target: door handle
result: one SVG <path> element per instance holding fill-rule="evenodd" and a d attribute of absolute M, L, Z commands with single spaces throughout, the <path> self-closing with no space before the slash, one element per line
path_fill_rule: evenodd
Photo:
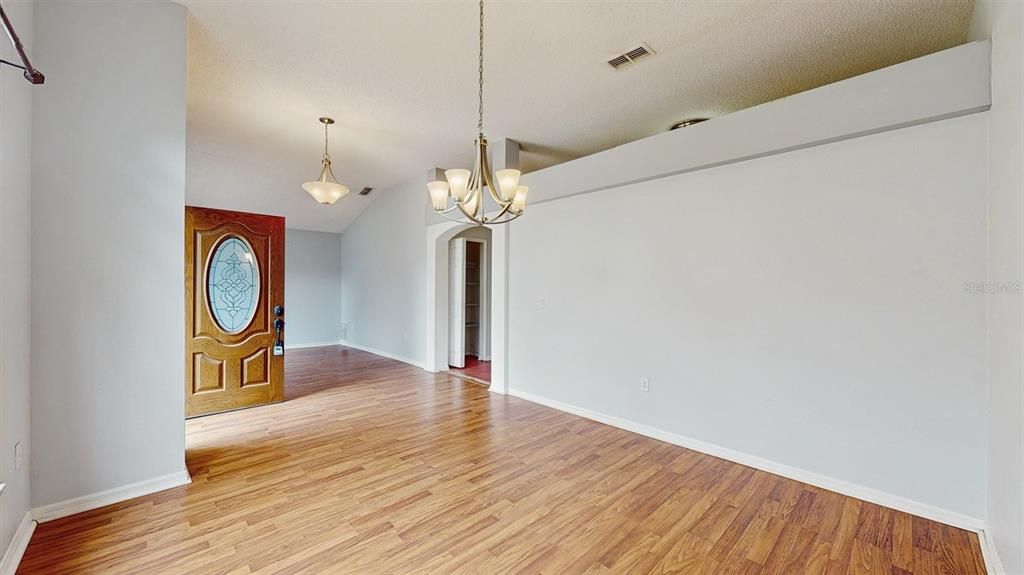
<path fill-rule="evenodd" d="M 281 333 L 285 323 L 280 317 L 274 320 L 275 338 L 275 343 L 273 349 L 273 354 L 278 356 L 283 355 L 284 348 L 283 347 L 283 339 Z M 275 307 L 275 308 L 275 315 L 278 309 L 284 310 L 279 306 Z"/>

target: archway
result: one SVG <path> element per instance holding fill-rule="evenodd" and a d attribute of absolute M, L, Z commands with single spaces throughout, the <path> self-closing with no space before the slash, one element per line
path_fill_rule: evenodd
<path fill-rule="evenodd" d="M 427 227 L 426 241 L 427 261 L 427 316 L 426 343 L 427 355 L 426 370 L 433 372 L 448 370 L 448 268 L 449 264 L 448 247 L 450 240 L 463 231 L 474 226 L 452 222 L 442 222 Z M 507 282 L 508 260 L 508 226 L 494 226 L 491 230 L 490 346 L 491 366 L 491 391 L 503 394 L 507 393 Z"/>

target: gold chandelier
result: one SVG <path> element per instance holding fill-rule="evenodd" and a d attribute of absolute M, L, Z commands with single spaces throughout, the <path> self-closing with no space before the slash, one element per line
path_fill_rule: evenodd
<path fill-rule="evenodd" d="M 335 122 L 331 117 L 322 117 L 318 120 L 324 124 L 325 143 L 322 161 L 322 168 L 319 179 L 304 183 L 301 187 L 319 203 L 323 205 L 330 205 L 336 202 L 349 193 L 349 188 L 339 183 L 331 168 L 331 160 L 328 149 L 328 127 Z"/>
<path fill-rule="evenodd" d="M 482 225 L 507 223 L 521 216 L 525 208 L 528 191 L 528 187 L 519 185 L 521 171 L 514 169 L 502 169 L 492 174 L 488 160 L 487 141 L 483 132 L 483 93 L 484 1 L 480 0 L 479 5 L 478 134 L 475 142 L 476 156 L 472 171 L 463 169 L 452 169 L 445 171 L 445 180 L 430 181 L 427 186 L 434 212 L 454 221 Z M 497 206 L 497 213 L 488 218 L 484 205 L 484 187 Z M 447 215 L 457 209 L 465 217 L 454 217 Z M 453 199 L 453 205 L 449 206 L 449 198 Z"/>

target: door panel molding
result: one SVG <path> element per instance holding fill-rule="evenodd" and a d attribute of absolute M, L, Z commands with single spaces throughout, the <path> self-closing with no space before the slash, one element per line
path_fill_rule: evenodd
<path fill-rule="evenodd" d="M 197 394 L 214 391 L 220 391 L 225 389 L 225 362 L 214 358 L 204 353 L 201 352 L 193 354 L 193 382 L 192 393 Z"/>
<path fill-rule="evenodd" d="M 268 367 L 270 363 L 268 358 L 269 354 L 267 348 L 260 348 L 252 354 L 246 357 L 241 360 L 242 370 L 240 386 L 243 388 L 256 385 L 269 385 L 270 381 Z"/>

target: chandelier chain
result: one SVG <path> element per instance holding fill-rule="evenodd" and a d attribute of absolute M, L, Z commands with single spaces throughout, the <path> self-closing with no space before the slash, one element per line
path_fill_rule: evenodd
<path fill-rule="evenodd" d="M 324 122 L 325 140 L 323 159 L 326 160 L 330 160 L 328 149 L 328 124 Z"/>
<path fill-rule="evenodd" d="M 484 101 L 483 97 L 484 79 L 484 0 L 479 0 L 478 71 L 478 137 L 475 142 L 476 157 L 471 170 L 446 170 L 444 181 L 439 178 L 426 184 L 434 212 L 450 220 L 464 224 L 470 222 L 482 226 L 508 223 L 522 216 L 526 202 L 527 186 L 518 185 L 520 171 L 507 166 L 495 173 L 499 178 L 495 178 L 488 161 L 487 143 L 483 129 Z M 489 216 L 485 204 L 485 193 L 497 204 L 497 210 Z M 457 209 L 462 215 L 447 215 Z M 448 206 L 453 198 L 454 205 Z"/>
<path fill-rule="evenodd" d="M 480 0 L 479 5 L 479 61 L 478 78 L 479 82 L 478 87 L 478 99 L 479 103 L 478 114 L 478 131 L 481 136 L 483 135 L 483 93 L 484 71 L 484 1 Z"/>

